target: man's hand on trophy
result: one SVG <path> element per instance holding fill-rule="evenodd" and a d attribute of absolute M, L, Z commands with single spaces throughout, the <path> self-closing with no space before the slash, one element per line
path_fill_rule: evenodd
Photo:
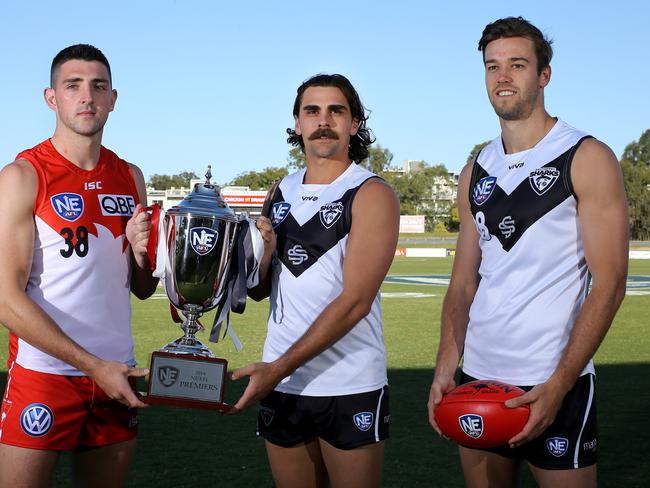
<path fill-rule="evenodd" d="M 100 388 L 111 398 L 130 407 L 146 407 L 147 405 L 141 401 L 133 390 L 129 382 L 128 377 L 142 377 L 148 374 L 148 369 L 142 368 L 134 368 L 119 362 L 113 361 L 102 361 L 100 360 L 95 368 L 90 372 L 92 377 Z"/>
<path fill-rule="evenodd" d="M 138 203 L 132 217 L 127 221 L 126 232 L 126 236 L 131 246 L 135 259 L 139 266 L 144 268 L 146 263 L 148 263 L 147 250 L 148 243 L 151 230 L 151 215 Z"/>
<path fill-rule="evenodd" d="M 268 395 L 284 376 L 279 370 L 275 363 L 258 362 L 247 365 L 234 371 L 231 376 L 232 380 L 238 380 L 246 376 L 249 376 L 249 382 L 243 394 L 237 402 L 225 415 L 232 415 L 251 407 L 261 399 Z"/>

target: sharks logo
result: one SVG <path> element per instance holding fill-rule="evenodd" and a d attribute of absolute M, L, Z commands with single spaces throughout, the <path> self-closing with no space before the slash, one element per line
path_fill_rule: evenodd
<path fill-rule="evenodd" d="M 532 188 L 540 196 L 549 190 L 557 180 L 560 174 L 559 169 L 552 167 L 543 167 L 530 172 L 529 179 Z"/>
<path fill-rule="evenodd" d="M 328 229 L 332 227 L 339 219 L 342 214 L 344 208 L 342 202 L 332 202 L 321 206 L 319 213 L 321 222 L 324 227 Z"/>

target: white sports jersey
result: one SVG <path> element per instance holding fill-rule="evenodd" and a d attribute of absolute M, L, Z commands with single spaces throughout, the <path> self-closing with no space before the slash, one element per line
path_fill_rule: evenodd
<path fill-rule="evenodd" d="M 573 156 L 586 135 L 558 120 L 549 133 L 532 149 L 513 154 L 505 154 L 501 138 L 496 138 L 481 151 L 473 168 L 469 195 L 471 209 L 480 238 L 482 257 L 479 271 L 481 280 L 471 308 L 464 352 L 463 371 L 473 377 L 497 380 L 518 385 L 534 385 L 546 381 L 554 371 L 566 346 L 577 315 L 588 292 L 589 275 L 585 258 L 577 213 L 577 203 L 571 182 L 570 171 Z M 583 372 L 594 372 L 591 360 Z"/>
<path fill-rule="evenodd" d="M 97 167 L 90 171 L 82 170 L 59 154 L 49 140 L 17 156 L 32 163 L 38 178 L 38 191 L 34 207 L 35 235 L 33 261 L 26 292 L 59 326 L 71 338 L 89 352 L 103 359 L 135 364 L 130 322 L 130 254 L 124 233 L 126 224 L 138 201 L 137 191 L 127 163 L 102 146 Z M 43 352 L 12 334 L 10 338 L 10 361 L 15 359 L 22 367 L 42 372 L 66 375 L 84 375 L 80 371 L 68 364 Z"/>
<path fill-rule="evenodd" d="M 276 359 L 301 337 L 325 308 L 343 291 L 342 269 L 349 232 L 352 224 L 352 205 L 355 194 L 363 183 L 376 175 L 353 163 L 331 184 L 303 184 L 304 169 L 284 178 L 272 198 L 271 218 L 277 237 L 277 259 L 273 265 L 271 308 L 268 323 L 268 332 L 264 347 L 263 360 L 268 362 Z M 300 367 L 275 388 L 281 392 L 311 396 L 322 396 L 355 394 L 379 389 L 387 384 L 386 357 L 383 340 L 379 292 L 373 302 L 370 313 L 358 323 L 340 340 L 317 356 Z"/>

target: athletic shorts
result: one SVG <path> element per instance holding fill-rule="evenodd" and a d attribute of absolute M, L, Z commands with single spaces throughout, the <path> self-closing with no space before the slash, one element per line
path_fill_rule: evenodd
<path fill-rule="evenodd" d="M 578 469 L 592 465 L 597 462 L 597 427 L 595 389 L 595 376 L 591 374 L 585 374 L 579 378 L 574 386 L 566 395 L 554 421 L 540 436 L 519 447 L 512 449 L 508 445 L 492 449 L 482 449 L 511 458 L 522 458 L 538 468 L 552 470 Z M 462 372 L 460 380 L 461 384 L 476 380 Z M 533 386 L 519 386 L 526 391 L 532 390 Z"/>
<path fill-rule="evenodd" d="M 390 418 L 388 385 L 377 390 L 364 393 L 327 397 L 304 396 L 273 391 L 261 401 L 258 417 L 258 434 L 271 443 L 284 447 L 291 447 L 319 437 L 338 449 L 348 450 L 388 439 Z"/>
<path fill-rule="evenodd" d="M 108 397 L 102 389 L 97 386 L 94 380 L 86 376 L 65 376 L 38 372 L 24 368 L 14 362 L 9 369 L 5 393 L 3 397 L 0 424 L 0 443 L 27 448 L 51 450 L 71 450 L 80 446 L 95 447 L 112 444 L 132 439 L 136 436 L 138 419 L 136 408 L 130 408 Z M 135 387 L 135 378 L 129 378 L 133 387 Z"/>

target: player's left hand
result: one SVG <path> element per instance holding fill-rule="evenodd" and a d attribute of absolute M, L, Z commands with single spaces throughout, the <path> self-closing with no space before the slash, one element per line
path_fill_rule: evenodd
<path fill-rule="evenodd" d="M 565 393 L 561 390 L 552 386 L 553 385 L 548 382 L 537 385 L 523 395 L 505 402 L 506 407 L 513 408 L 526 404 L 530 405 L 530 415 L 528 420 L 522 431 L 508 441 L 511 448 L 518 447 L 536 438 L 544 432 L 553 422 L 561 406 Z"/>
<path fill-rule="evenodd" d="M 142 267 L 146 259 L 148 263 L 147 248 L 149 237 L 151 230 L 151 215 L 138 203 L 132 216 L 127 223 L 126 229 L 125 233 L 132 250 L 137 263 Z"/>
<path fill-rule="evenodd" d="M 225 415 L 231 415 L 247 409 L 269 394 L 282 378 L 277 369 L 275 363 L 258 362 L 247 365 L 234 371 L 231 376 L 233 380 L 238 380 L 246 376 L 249 376 L 249 382 L 243 394 L 237 402 Z"/>

